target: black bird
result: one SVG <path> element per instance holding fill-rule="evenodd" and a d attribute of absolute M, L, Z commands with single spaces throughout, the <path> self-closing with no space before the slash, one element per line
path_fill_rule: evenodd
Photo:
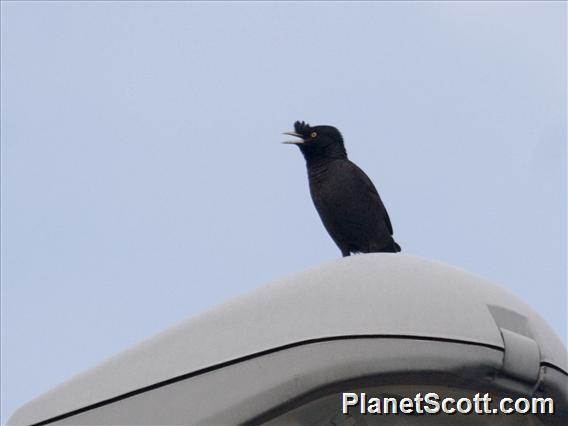
<path fill-rule="evenodd" d="M 344 257 L 354 253 L 387 252 L 398 252 L 402 249 L 392 238 L 393 230 L 389 216 L 375 187 L 367 175 L 356 165 L 348 160 L 342 135 L 335 127 L 323 125 L 313 127 L 304 122 L 297 121 L 293 124 L 295 131 L 283 133 L 300 138 L 299 140 L 283 142 L 297 145 L 305 158 L 307 167 L 311 197 L 325 227 Z"/>

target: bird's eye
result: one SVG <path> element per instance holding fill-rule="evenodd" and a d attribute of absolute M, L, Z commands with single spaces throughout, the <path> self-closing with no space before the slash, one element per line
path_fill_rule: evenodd
<path fill-rule="evenodd" d="M 310 136 L 312 137 L 310 138 L 316 138 L 317 136 L 317 132 L 312 132 Z"/>

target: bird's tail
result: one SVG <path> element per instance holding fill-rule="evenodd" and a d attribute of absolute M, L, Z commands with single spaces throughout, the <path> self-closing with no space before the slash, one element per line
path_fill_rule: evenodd
<path fill-rule="evenodd" d="M 375 246 L 371 246 L 369 250 L 364 252 L 368 253 L 379 252 L 396 253 L 401 251 L 401 248 L 399 244 L 391 238 L 389 242 L 385 245 L 380 246 L 380 247 Z"/>

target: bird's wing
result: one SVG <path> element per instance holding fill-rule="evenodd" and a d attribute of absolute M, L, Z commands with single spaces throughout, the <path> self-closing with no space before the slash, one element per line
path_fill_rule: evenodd
<path fill-rule="evenodd" d="M 369 177 L 365 173 L 362 169 L 359 168 L 355 163 L 349 162 L 351 167 L 359 173 L 354 174 L 360 177 L 362 186 L 366 188 L 372 196 L 378 203 L 383 213 L 385 222 L 389 231 L 390 235 L 393 235 L 393 229 L 391 221 L 387 211 L 379 195 L 377 190 Z"/>

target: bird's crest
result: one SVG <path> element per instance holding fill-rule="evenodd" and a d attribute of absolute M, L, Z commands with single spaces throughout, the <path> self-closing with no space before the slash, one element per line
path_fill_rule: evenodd
<path fill-rule="evenodd" d="M 296 121 L 294 124 L 294 126 L 295 132 L 300 134 L 305 135 L 309 133 L 311 128 L 309 124 L 308 124 L 303 121 Z"/>

